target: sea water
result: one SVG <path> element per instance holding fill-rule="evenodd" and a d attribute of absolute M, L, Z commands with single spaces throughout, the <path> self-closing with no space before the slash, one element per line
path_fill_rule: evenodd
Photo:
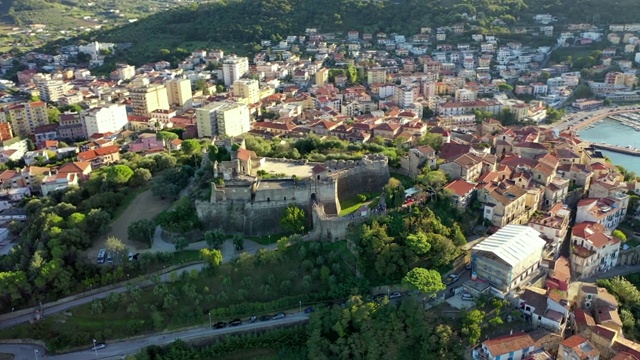
<path fill-rule="evenodd" d="M 629 146 L 640 149 L 640 132 L 615 120 L 606 118 L 602 123 L 592 123 L 593 128 L 585 128 L 577 132 L 581 139 L 595 143 L 604 143 L 624 147 Z M 624 167 L 628 170 L 640 175 L 640 156 L 629 155 L 605 150 L 601 150 L 602 154 L 608 157 L 614 165 L 620 165 Z"/>

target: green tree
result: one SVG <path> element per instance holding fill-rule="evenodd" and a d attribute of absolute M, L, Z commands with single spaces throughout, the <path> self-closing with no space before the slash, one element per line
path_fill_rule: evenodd
<path fill-rule="evenodd" d="M 625 242 L 627 241 L 627 237 L 621 230 L 617 229 L 612 232 L 612 236 L 617 239 L 623 242 Z"/>
<path fill-rule="evenodd" d="M 446 287 L 442 281 L 441 275 L 436 270 L 429 270 L 422 268 L 414 268 L 406 274 L 402 281 L 405 284 L 426 294 L 433 294 L 439 291 L 446 289 Z"/>
<path fill-rule="evenodd" d="M 181 146 L 182 151 L 187 155 L 193 157 L 201 152 L 201 144 L 195 139 L 190 139 L 183 141 L 183 142 Z M 194 166 L 197 167 L 196 159 L 194 157 Z"/>
<path fill-rule="evenodd" d="M 475 345 L 479 341 L 481 334 L 483 322 L 485 317 L 485 313 L 481 310 L 473 309 L 475 310 L 465 311 L 461 319 L 462 325 L 462 335 L 466 336 L 466 338 L 471 345 Z"/>
<path fill-rule="evenodd" d="M 153 241 L 153 237 L 155 230 L 156 226 L 153 221 L 147 219 L 143 219 L 132 223 L 128 227 L 128 236 L 129 240 L 138 242 L 146 244 L 151 248 Z"/>
<path fill-rule="evenodd" d="M 108 168 L 106 177 L 107 181 L 113 184 L 118 185 L 123 185 L 127 183 L 131 178 L 134 174 L 134 171 L 129 167 L 125 165 L 113 165 Z"/>
<path fill-rule="evenodd" d="M 106 243 L 105 245 L 108 251 L 113 253 L 114 254 L 116 259 L 121 260 L 123 259 L 127 251 L 127 248 L 125 244 L 119 239 L 113 236 L 111 236 L 107 238 Z"/>
<path fill-rule="evenodd" d="M 406 239 L 406 243 L 408 247 L 412 250 L 418 255 L 424 255 L 428 253 L 431 248 L 431 245 L 427 237 L 423 232 L 419 231 L 418 233 L 412 234 L 407 235 Z"/>
<path fill-rule="evenodd" d="M 224 232 L 221 228 L 217 228 L 212 230 L 206 231 L 204 234 L 204 239 L 207 244 L 210 248 L 216 249 L 220 249 L 222 246 L 226 237 Z"/>
<path fill-rule="evenodd" d="M 55 107 L 47 107 L 47 115 L 49 123 L 58 123 L 59 121 L 60 116 L 61 112 Z"/>
<path fill-rule="evenodd" d="M 306 219 L 306 215 L 302 209 L 291 203 L 285 210 L 280 220 L 280 224 L 287 232 L 296 233 L 300 233 L 304 232 Z"/>
<path fill-rule="evenodd" d="M 447 182 L 447 175 L 443 171 L 439 170 L 431 170 L 426 165 L 423 169 L 421 174 L 416 177 L 416 182 L 420 185 L 429 190 L 433 192 L 439 192 Z"/>
<path fill-rule="evenodd" d="M 219 250 L 215 249 L 209 249 L 205 248 L 200 250 L 200 254 L 201 258 L 205 261 L 210 268 L 214 269 L 218 267 L 222 262 L 223 259 L 222 254 Z"/>
<path fill-rule="evenodd" d="M 144 185 L 148 183 L 152 178 L 152 176 L 151 171 L 145 168 L 138 168 L 136 169 L 135 169 L 132 176 L 129 181 L 129 185 L 135 187 L 139 187 Z"/>
<path fill-rule="evenodd" d="M 175 249 L 178 251 L 183 250 L 188 247 L 189 243 L 189 242 L 185 237 L 181 236 L 182 237 L 178 237 L 175 241 Z"/>
<path fill-rule="evenodd" d="M 232 237 L 233 244 L 235 249 L 238 251 L 242 251 L 244 248 L 244 237 L 243 235 L 238 233 L 239 234 L 234 234 Z"/>
<path fill-rule="evenodd" d="M 404 203 L 405 197 L 405 188 L 399 180 L 391 177 L 384 187 L 385 201 L 388 207 L 394 208 L 400 206 Z"/>
<path fill-rule="evenodd" d="M 441 147 L 443 143 L 443 138 L 441 134 L 431 133 L 427 132 L 418 140 L 418 144 L 421 145 L 428 145 L 435 150 L 438 151 Z"/>

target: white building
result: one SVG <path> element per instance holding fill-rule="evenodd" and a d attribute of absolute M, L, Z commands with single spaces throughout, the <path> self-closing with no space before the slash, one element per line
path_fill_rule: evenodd
<path fill-rule="evenodd" d="M 246 99 L 248 104 L 254 104 L 260 101 L 260 94 L 259 83 L 257 80 L 249 79 L 240 79 L 233 82 L 233 96 Z"/>
<path fill-rule="evenodd" d="M 609 231 L 613 231 L 624 218 L 626 214 L 630 196 L 622 193 L 616 195 L 619 196 L 603 198 L 589 198 L 578 201 L 575 223 L 588 222 L 594 222 L 602 225 Z"/>
<path fill-rule="evenodd" d="M 165 83 L 168 99 L 169 104 L 173 106 L 182 107 L 191 107 L 192 96 L 191 85 L 191 81 L 188 79 L 172 79 Z"/>
<path fill-rule="evenodd" d="M 222 68 L 223 78 L 225 86 L 229 86 L 246 74 L 249 70 L 249 65 L 248 58 L 244 57 L 239 57 L 232 55 L 224 58 L 222 62 Z"/>
<path fill-rule="evenodd" d="M 600 224 L 592 222 L 579 222 L 572 228 L 571 239 L 571 267 L 572 273 L 577 279 L 594 275 L 595 274 L 609 270 L 617 265 L 621 241 L 608 235 L 605 228 Z"/>
<path fill-rule="evenodd" d="M 528 280 L 531 275 L 538 269 L 546 242 L 540 237 L 540 233 L 531 227 L 520 225 L 507 225 L 494 234 L 480 242 L 472 248 L 472 255 L 473 267 L 478 277 L 485 280 L 492 286 L 492 290 L 500 293 L 509 292 Z"/>
<path fill-rule="evenodd" d="M 250 130 L 250 120 L 249 109 L 245 104 L 235 103 L 215 102 L 200 108 L 196 109 L 196 118 L 198 134 L 201 137 L 227 136 L 231 137 L 239 135 Z"/>
<path fill-rule="evenodd" d="M 102 134 L 107 132 L 116 133 L 120 132 L 127 124 L 128 120 L 125 106 L 116 104 L 112 104 L 99 107 L 97 107 L 81 113 L 81 119 L 84 125 L 85 134 L 88 139 L 91 135 L 98 133 Z"/>

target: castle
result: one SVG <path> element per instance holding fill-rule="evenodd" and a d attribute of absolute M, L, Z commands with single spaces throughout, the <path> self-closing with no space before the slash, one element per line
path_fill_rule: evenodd
<path fill-rule="evenodd" d="M 242 233 L 248 236 L 259 236 L 283 233 L 279 222 L 285 208 L 292 203 L 303 209 L 307 215 L 309 227 L 320 229 L 322 219 L 335 222 L 340 211 L 340 199 L 348 199 L 360 193 L 381 190 L 389 179 L 388 158 L 379 154 L 365 155 L 361 161 L 332 160 L 321 163 L 316 163 L 299 160 L 264 158 L 258 158 L 254 152 L 246 150 L 242 144 L 238 149 L 231 151 L 231 160 L 213 163 L 214 177 L 223 179 L 224 185 L 216 185 L 219 180 L 211 183 L 211 195 L 209 201 L 196 201 L 197 213 L 201 220 L 212 228 L 218 227 L 229 233 Z M 280 175 L 273 179 L 261 179 L 258 174 L 275 168 Z M 313 211 L 322 211 L 321 216 L 311 216 Z M 328 229 L 325 234 L 332 233 Z"/>

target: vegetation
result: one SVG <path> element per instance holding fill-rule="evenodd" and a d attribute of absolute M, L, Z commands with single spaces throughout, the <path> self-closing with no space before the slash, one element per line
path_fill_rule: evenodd
<path fill-rule="evenodd" d="M 196 209 L 191 200 L 187 197 L 183 197 L 175 203 L 173 207 L 158 214 L 155 219 L 156 223 L 160 225 L 164 229 L 171 232 L 186 233 L 201 228 L 201 222 L 197 215 Z"/>
<path fill-rule="evenodd" d="M 206 250 L 212 261 L 206 260 L 213 265 L 208 271 L 177 274 L 170 275 L 171 282 L 162 284 L 156 276 L 152 278 L 153 285 L 147 290 L 131 286 L 126 293 L 110 295 L 107 299 L 98 299 L 89 304 L 74 308 L 72 314 L 60 314 L 48 316 L 43 322 L 22 325 L 0 332 L 1 338 L 22 338 L 31 337 L 45 340 L 52 351 L 89 344 L 94 337 L 99 341 L 107 341 L 154 331 L 207 323 L 209 311 L 213 319 L 227 321 L 235 317 L 262 314 L 297 307 L 300 301 L 305 304 L 326 300 L 344 298 L 354 291 L 366 288 L 366 284 L 358 284 L 345 264 L 354 263 L 345 243 L 297 243 L 278 251 L 259 251 L 256 256 L 241 255 L 231 263 L 220 264 L 221 256 L 219 250 Z M 64 320 L 65 326 L 58 326 Z"/>
<path fill-rule="evenodd" d="M 640 323 L 634 319 L 640 319 L 640 291 L 637 286 L 640 285 L 640 274 L 636 274 L 628 275 L 627 278 L 621 277 L 616 277 L 609 279 L 601 279 L 597 281 L 597 285 L 605 288 L 613 295 L 617 298 L 620 306 L 620 314 L 623 324 L 624 336 L 638 341 L 640 338 Z"/>
<path fill-rule="evenodd" d="M 439 291 L 443 290 L 447 287 L 443 284 L 441 275 L 437 271 L 418 268 L 414 268 L 407 273 L 403 279 L 403 283 L 423 293 L 430 294 L 434 294 Z"/>
<path fill-rule="evenodd" d="M 287 232 L 296 233 L 301 233 L 305 230 L 306 216 L 303 210 L 295 205 L 291 204 L 285 210 L 280 220 L 280 224 Z"/>

